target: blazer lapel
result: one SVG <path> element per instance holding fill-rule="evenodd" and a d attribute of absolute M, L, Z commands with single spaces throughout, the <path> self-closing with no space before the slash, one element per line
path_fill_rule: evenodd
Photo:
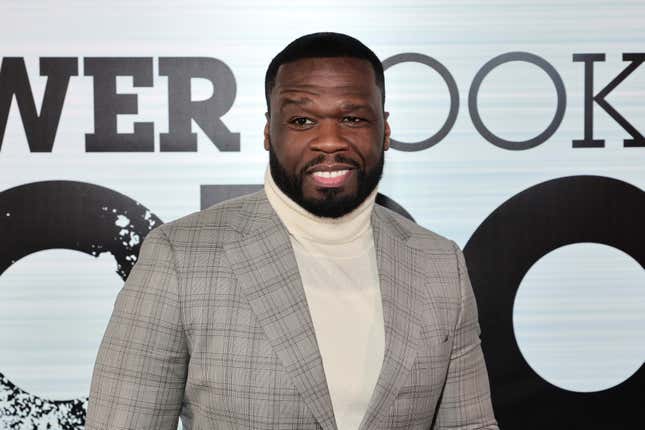
<path fill-rule="evenodd" d="M 375 208 L 372 218 L 372 224 L 374 236 L 382 302 L 385 333 L 385 344 L 384 359 L 380 373 L 366 413 L 359 428 L 364 429 L 372 429 L 386 416 L 396 397 L 399 390 L 409 374 L 416 355 L 419 341 L 419 326 L 416 312 L 418 292 L 424 285 L 422 270 L 413 268 L 412 264 L 415 259 L 412 254 L 415 250 L 406 245 L 407 236 L 386 215 Z"/>
<path fill-rule="evenodd" d="M 240 216 L 241 240 L 225 246 L 225 250 L 239 283 L 273 348 L 303 399 L 323 429 L 336 430 L 336 424 L 321 357 L 296 260 L 287 231 L 271 207 L 264 193 L 257 193 L 257 198 L 247 200 Z"/>

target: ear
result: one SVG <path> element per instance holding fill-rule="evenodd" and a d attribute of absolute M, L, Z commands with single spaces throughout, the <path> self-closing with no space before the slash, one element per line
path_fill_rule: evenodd
<path fill-rule="evenodd" d="M 390 136 L 391 132 L 389 124 L 387 120 L 389 116 L 389 112 L 384 112 L 384 150 L 388 150 L 390 145 Z"/>
<path fill-rule="evenodd" d="M 264 149 L 268 151 L 270 146 L 270 117 L 268 111 L 265 115 L 266 121 L 264 129 Z"/>

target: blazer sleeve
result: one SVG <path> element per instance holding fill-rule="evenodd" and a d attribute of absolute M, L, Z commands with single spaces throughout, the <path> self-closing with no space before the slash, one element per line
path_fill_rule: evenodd
<path fill-rule="evenodd" d="M 85 429 L 90 430 L 112 430 L 133 429 L 176 430 L 182 404 L 189 354 L 182 324 L 177 274 L 171 244 L 160 227 L 148 234 L 142 246 L 138 260 L 117 297 L 112 315 L 100 346 L 93 373 Z"/>
<path fill-rule="evenodd" d="M 459 274 L 459 285 L 461 294 L 460 309 L 454 333 L 453 344 L 447 377 L 433 429 L 438 430 L 448 429 L 453 430 L 499 429 L 492 408 L 488 376 L 480 343 L 480 330 L 478 319 L 476 302 L 467 271 L 464 257 L 462 251 L 454 244 Z"/>

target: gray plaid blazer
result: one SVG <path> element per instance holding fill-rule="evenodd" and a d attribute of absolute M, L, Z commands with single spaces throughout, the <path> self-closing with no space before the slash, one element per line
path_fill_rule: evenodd
<path fill-rule="evenodd" d="M 174 430 L 180 415 L 185 429 L 337 429 L 323 367 L 299 272 L 287 231 L 261 191 L 210 208 L 155 229 L 146 237 L 138 261 L 118 297 L 97 357 L 92 380 L 86 425 L 87 430 L 147 429 Z M 360 429 L 497 429 L 491 405 L 488 378 L 480 346 L 476 306 L 461 251 L 449 241 L 376 204 L 372 217 L 385 325 L 385 351 L 381 372 Z"/>

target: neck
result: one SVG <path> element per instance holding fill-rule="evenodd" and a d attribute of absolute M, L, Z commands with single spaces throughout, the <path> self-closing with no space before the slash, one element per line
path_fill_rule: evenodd
<path fill-rule="evenodd" d="M 311 241 L 323 244 L 342 244 L 354 241 L 367 232 L 370 226 L 370 219 L 377 192 L 376 188 L 356 209 L 338 218 L 331 218 L 319 217 L 307 211 L 285 194 L 275 183 L 268 168 L 265 177 L 264 188 L 270 203 L 282 221 L 292 237 L 298 241 Z"/>

